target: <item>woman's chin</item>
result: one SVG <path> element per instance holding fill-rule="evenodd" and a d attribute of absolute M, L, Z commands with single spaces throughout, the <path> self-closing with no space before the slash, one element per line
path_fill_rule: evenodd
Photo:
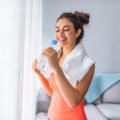
<path fill-rule="evenodd" d="M 67 45 L 66 41 L 62 42 L 60 42 L 58 41 L 59 46 L 63 47 L 63 46 Z"/>

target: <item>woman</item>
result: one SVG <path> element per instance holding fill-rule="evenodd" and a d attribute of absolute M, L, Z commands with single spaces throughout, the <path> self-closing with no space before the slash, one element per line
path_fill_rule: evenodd
<path fill-rule="evenodd" d="M 76 11 L 74 12 L 76 13 L 63 13 L 57 20 L 55 33 L 55 37 L 62 51 L 59 57 L 58 58 L 58 53 L 52 48 L 50 47 L 44 48 L 41 54 L 47 58 L 48 60 L 49 65 L 52 70 L 52 71 L 50 75 L 49 83 L 36 67 L 37 63 L 37 60 L 35 59 L 32 65 L 32 68 L 39 78 L 42 83 L 44 88 L 51 98 L 51 103 L 48 112 L 48 118 L 51 120 L 87 120 L 86 113 L 85 115 L 84 108 L 84 97 L 89 87 L 92 80 L 93 74 L 94 76 L 95 63 L 85 52 L 79 52 L 79 48 L 80 50 L 81 51 L 85 51 L 83 46 L 81 42 L 81 40 L 84 34 L 84 28 L 83 30 L 84 25 L 88 24 L 89 22 L 89 18 L 90 18 L 89 14 L 83 13 Z M 69 63 L 68 68 L 66 67 L 67 63 L 66 61 L 70 62 Z M 87 66 L 88 67 L 83 67 L 83 66 Z M 77 71 L 75 73 L 74 70 L 75 70 Z M 73 65 L 73 63 L 77 63 Z M 69 78 L 71 79 L 73 80 L 69 80 Z M 83 62 L 86 61 L 87 59 L 87 62 Z M 91 62 L 88 61 L 90 60 Z M 66 69 L 67 71 L 64 70 Z M 78 77 L 75 76 L 80 76 Z"/>

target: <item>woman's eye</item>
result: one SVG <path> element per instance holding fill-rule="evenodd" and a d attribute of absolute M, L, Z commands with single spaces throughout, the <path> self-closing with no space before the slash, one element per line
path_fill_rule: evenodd
<path fill-rule="evenodd" d="M 71 29 L 65 29 L 62 31 L 69 31 Z M 55 30 L 55 32 L 60 32 L 60 30 Z"/>
<path fill-rule="evenodd" d="M 59 30 L 55 30 L 55 32 L 59 32 Z"/>
<path fill-rule="evenodd" d="M 69 31 L 69 29 L 65 29 L 64 31 Z"/>

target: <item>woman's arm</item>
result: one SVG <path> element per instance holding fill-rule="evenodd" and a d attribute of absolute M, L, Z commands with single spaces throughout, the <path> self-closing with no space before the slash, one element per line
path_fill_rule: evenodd
<path fill-rule="evenodd" d="M 78 84 L 74 87 L 69 83 L 61 69 L 61 68 L 58 67 L 58 68 L 54 70 L 54 75 L 58 84 L 58 86 L 62 95 L 64 99 L 71 108 L 76 107 L 83 99 L 89 87 L 93 77 L 95 68 L 95 63 L 90 69 L 83 79 L 79 82 L 76 83 Z"/>
<path fill-rule="evenodd" d="M 52 90 L 49 85 L 49 83 L 42 74 L 38 71 L 37 73 L 36 71 L 36 73 L 40 80 L 45 90 L 50 97 L 52 96 Z"/>
<path fill-rule="evenodd" d="M 46 79 L 41 73 L 38 69 L 37 71 L 36 64 L 37 66 L 37 61 L 36 58 L 32 64 L 32 68 L 35 73 L 36 73 L 42 84 L 45 90 L 51 98 L 52 95 L 52 90 L 49 85 L 49 83 Z"/>

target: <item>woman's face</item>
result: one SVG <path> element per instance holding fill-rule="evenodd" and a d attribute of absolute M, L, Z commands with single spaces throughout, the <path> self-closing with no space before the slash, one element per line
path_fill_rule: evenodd
<path fill-rule="evenodd" d="M 61 18 L 63 19 L 58 20 L 57 24 L 56 24 L 55 37 L 58 42 L 58 44 L 62 47 L 71 45 L 69 46 L 73 45 L 72 46 L 74 45 L 75 47 L 76 43 L 76 39 L 79 35 L 77 31 L 76 33 L 75 30 L 72 22 L 71 22 L 67 19 L 65 18 Z"/>

